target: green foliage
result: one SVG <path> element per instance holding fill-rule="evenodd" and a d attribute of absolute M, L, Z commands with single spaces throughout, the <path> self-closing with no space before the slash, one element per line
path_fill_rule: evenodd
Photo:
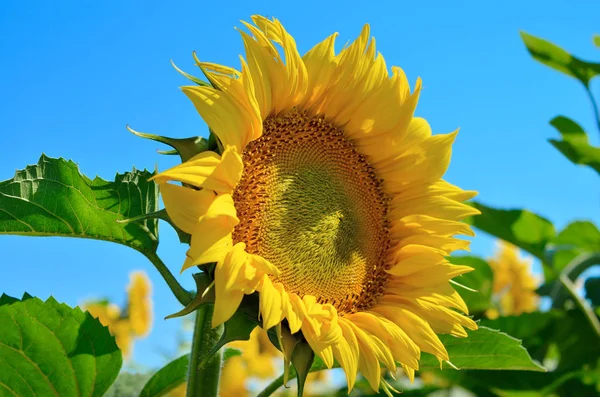
<path fill-rule="evenodd" d="M 582 82 L 587 87 L 591 79 L 600 73 L 600 64 L 584 61 L 570 54 L 560 47 L 548 41 L 523 32 L 521 32 L 522 39 L 533 58 L 542 63 L 560 72 L 575 78 Z"/>
<path fill-rule="evenodd" d="M 454 264 L 474 267 L 474 271 L 467 273 L 456 279 L 459 283 L 474 290 L 475 291 L 457 288 L 461 296 L 466 303 L 471 313 L 479 313 L 484 312 L 491 307 L 491 303 L 493 283 L 493 273 L 491 268 L 487 262 L 477 257 L 463 256 L 454 256 L 449 259 Z"/>
<path fill-rule="evenodd" d="M 556 128 L 561 135 L 562 140 L 549 139 L 549 142 L 574 164 L 586 165 L 590 167 L 600 174 L 600 148 L 591 146 L 586 132 L 574 121 L 564 116 L 557 116 L 549 123 Z"/>
<path fill-rule="evenodd" d="M 534 213 L 527 210 L 516 209 L 508 210 L 496 209 L 474 201 L 472 205 L 481 211 L 481 215 L 476 216 L 469 218 L 468 222 L 477 228 L 483 231 L 513 244 L 523 249 L 543 261 L 545 260 L 545 251 L 546 245 L 555 237 L 555 230 L 553 224 L 548 220 Z"/>
<path fill-rule="evenodd" d="M 585 287 L 586 298 L 589 299 L 594 306 L 600 306 L 600 277 L 591 277 L 586 280 L 584 285 Z"/>
<path fill-rule="evenodd" d="M 468 338 L 458 338 L 447 335 L 440 335 L 440 339 L 446 348 L 450 357 L 450 362 L 459 369 L 513 370 L 536 371 L 546 371 L 543 367 L 533 361 L 519 340 L 499 331 L 482 326 L 476 331 L 470 331 Z M 438 369 L 440 364 L 434 356 L 424 353 L 421 358 L 420 369 Z"/>
<path fill-rule="evenodd" d="M 141 397 L 158 397 L 163 396 L 180 385 L 186 382 L 189 363 L 190 361 L 188 353 L 172 361 L 162 368 L 151 377 L 142 390 L 139 395 Z"/>
<path fill-rule="evenodd" d="M 0 375 L 0 395 L 14 395 L 22 397 L 51 396 L 102 396 L 117 377 L 122 363 L 122 356 L 113 338 L 106 327 L 88 313 L 57 302 L 52 296 L 45 302 L 25 294 L 21 300 L 2 295 L 0 299 Z"/>
<path fill-rule="evenodd" d="M 128 223 L 117 222 L 156 211 L 158 207 L 158 188 L 154 182 L 148 182 L 151 172 L 134 170 L 123 174 L 117 174 L 114 181 L 106 181 L 98 177 L 92 180 L 81 174 L 76 163 L 61 158 L 57 159 L 42 155 L 37 165 L 31 165 L 17 172 L 13 178 L 0 183 L 0 234 L 15 234 L 31 236 L 59 236 L 88 238 L 109 241 L 125 245 L 144 253 L 155 251 L 158 244 L 158 224 L 156 219 L 145 219 Z"/>

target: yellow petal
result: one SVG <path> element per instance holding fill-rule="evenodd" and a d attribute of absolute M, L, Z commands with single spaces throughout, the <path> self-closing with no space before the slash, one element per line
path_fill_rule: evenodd
<path fill-rule="evenodd" d="M 331 79 L 337 64 L 334 48 L 335 40 L 338 35 L 336 32 L 314 47 L 303 56 L 303 61 L 306 67 L 309 79 L 308 84 L 307 93 L 304 100 L 301 105 L 302 108 L 311 108 L 316 113 L 321 113 L 320 105 L 326 92 L 329 88 Z"/>
<path fill-rule="evenodd" d="M 216 197 L 215 193 L 211 190 L 201 189 L 203 190 L 197 190 L 167 183 L 160 184 L 160 190 L 167 213 L 176 226 L 188 234 L 192 234 L 197 223 L 200 217 L 205 214 L 208 208 L 212 203 Z"/>
<path fill-rule="evenodd" d="M 183 163 L 161 173 L 152 178 L 159 184 L 163 184 L 171 180 L 179 181 L 196 187 L 215 191 L 218 193 L 231 193 L 239 181 L 243 171 L 243 164 L 240 156 L 236 148 L 232 146 L 228 146 L 224 152 L 222 157 L 215 153 L 210 151 L 200 153 L 191 159 Z"/>
<path fill-rule="evenodd" d="M 273 285 L 273 284 L 267 275 L 263 276 L 262 284 L 260 287 L 260 312 L 262 316 L 262 327 L 267 330 L 281 322 L 283 315 L 281 295 L 277 289 Z"/>
<path fill-rule="evenodd" d="M 352 391 L 358 371 L 359 350 L 357 338 L 351 327 L 344 318 L 340 318 L 339 324 L 343 334 L 343 341 L 333 347 L 334 356 L 342 368 L 344 369 L 348 386 L 348 392 Z"/>
<path fill-rule="evenodd" d="M 390 306 L 380 305 L 376 305 L 370 309 L 382 315 L 398 325 L 413 341 L 422 351 L 435 355 L 438 359 L 445 360 L 449 359 L 446 349 L 428 323 L 406 308 L 399 305 Z"/>
<path fill-rule="evenodd" d="M 181 89 L 191 100 L 199 113 L 211 129 L 225 146 L 234 146 L 240 154 L 252 137 L 261 134 L 254 130 L 261 121 L 259 114 L 254 114 L 246 107 L 240 105 L 240 101 L 247 102 L 248 98 L 236 98 L 230 91 L 220 91 L 211 87 L 203 86 L 186 86 Z"/>
<path fill-rule="evenodd" d="M 378 337 L 381 340 L 390 348 L 395 360 L 399 361 L 413 368 L 418 369 L 418 362 L 420 355 L 420 351 L 418 347 L 399 326 L 375 312 L 359 312 L 349 316 L 349 320 Z"/>
<path fill-rule="evenodd" d="M 231 248 L 232 242 L 231 237 L 231 233 L 234 227 L 239 223 L 232 197 L 228 193 L 217 197 L 209 207 L 205 215 L 200 218 L 192 234 L 191 245 L 187 255 L 188 259 L 183 266 L 182 271 L 192 266 L 205 263 L 216 262 L 224 258 Z"/>
<path fill-rule="evenodd" d="M 348 323 L 356 336 L 360 352 L 359 355 L 358 368 L 362 375 L 366 378 L 373 390 L 378 391 L 379 389 L 379 384 L 381 377 L 380 365 L 376 353 L 377 348 L 373 343 L 371 338 L 363 331 L 350 321 Z"/>

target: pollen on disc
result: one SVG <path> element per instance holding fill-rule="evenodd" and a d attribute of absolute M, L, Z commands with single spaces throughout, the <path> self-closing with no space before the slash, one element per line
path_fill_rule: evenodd
<path fill-rule="evenodd" d="M 264 123 L 262 136 L 249 144 L 243 153 L 244 173 L 233 195 L 239 221 L 233 233 L 234 242 L 245 242 L 247 252 L 263 256 L 282 272 L 275 280 L 283 284 L 287 292 L 297 293 L 301 297 L 308 294 L 316 297 L 319 302 L 333 304 L 341 314 L 367 308 L 382 291 L 386 276 L 386 258 L 389 247 L 388 197 L 383 194 L 381 183 L 365 157 L 357 152 L 342 130 L 320 117 L 316 117 L 294 110 L 286 114 L 267 118 Z"/>

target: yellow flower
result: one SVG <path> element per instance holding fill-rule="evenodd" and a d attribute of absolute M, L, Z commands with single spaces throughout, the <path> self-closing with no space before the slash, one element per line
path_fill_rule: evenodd
<path fill-rule="evenodd" d="M 252 24 L 244 23 L 250 33 L 240 32 L 246 49 L 246 60 L 242 59 L 241 71 L 210 63 L 198 63 L 214 87 L 194 86 L 181 88 L 222 143 L 221 153 L 208 151 L 157 175 L 167 212 L 178 227 L 193 236 L 183 269 L 216 261 L 214 326 L 223 323 L 236 311 L 244 295 L 258 292 L 263 329 L 285 325 L 293 335 L 300 332 L 314 351 L 330 368 L 336 360 L 345 371 L 350 390 L 359 370 L 377 391 L 384 367 L 394 372 L 398 362 L 412 380 L 422 351 L 435 355 L 441 361 L 450 359 L 436 332 L 466 337 L 464 328 L 477 329 L 476 323 L 454 309 L 467 313 L 467 307 L 448 281 L 472 268 L 450 264 L 445 257 L 455 250 L 468 248 L 469 242 L 453 237 L 458 234 L 473 235 L 470 227 L 459 220 L 479 212 L 461 202 L 476 196 L 440 179 L 448 168 L 455 134 L 433 135 L 426 120 L 413 117 L 421 86 L 419 79 L 413 93 L 401 68 L 392 67 L 391 76 L 366 24 L 357 40 L 335 55 L 334 34 L 300 57 L 294 40 L 277 20 L 254 15 Z M 168 182 L 183 182 L 185 187 Z"/>
<path fill-rule="evenodd" d="M 98 319 L 104 326 L 109 326 L 116 322 L 120 317 L 120 309 L 117 305 L 113 304 L 97 303 L 89 303 L 84 306 L 84 310 L 87 310 L 93 317 Z"/>
<path fill-rule="evenodd" d="M 125 357 L 129 356 L 131 352 L 133 340 L 131 334 L 131 327 L 129 321 L 120 317 L 121 310 L 116 304 L 94 303 L 87 303 L 84 307 L 93 317 L 98 318 L 102 325 L 107 326 L 110 332 L 115 338 L 117 345 Z"/>
<path fill-rule="evenodd" d="M 152 288 L 151 282 L 146 274 L 141 271 L 130 274 L 130 283 L 128 287 L 128 305 L 129 319 L 133 333 L 137 336 L 147 335 L 150 331 L 152 326 L 152 302 L 150 297 Z"/>
<path fill-rule="evenodd" d="M 248 376 L 255 376 L 262 379 L 271 377 L 275 375 L 275 369 L 273 363 L 273 359 L 277 357 L 281 357 L 281 353 L 277 349 L 270 341 L 266 332 L 258 326 L 251 332 L 249 341 L 238 341 L 230 343 L 229 347 L 235 348 L 243 351 L 243 360 L 246 366 Z"/>
<path fill-rule="evenodd" d="M 531 263 L 531 259 L 523 259 L 519 257 L 518 248 L 513 245 L 501 240 L 498 245 L 498 250 L 495 258 L 488 259 L 494 273 L 493 293 L 500 297 L 500 307 L 502 315 L 518 315 L 536 310 L 538 301 L 538 297 L 535 291 L 537 288 L 537 282 L 530 271 Z M 491 309 L 488 313 L 488 317 L 493 318 L 497 317 L 500 313 Z"/>
<path fill-rule="evenodd" d="M 247 372 L 243 362 L 243 358 L 240 356 L 236 356 L 228 359 L 225 364 L 221 373 L 221 377 L 219 387 L 219 397 L 244 397 L 248 395 L 245 383 L 247 376 Z"/>

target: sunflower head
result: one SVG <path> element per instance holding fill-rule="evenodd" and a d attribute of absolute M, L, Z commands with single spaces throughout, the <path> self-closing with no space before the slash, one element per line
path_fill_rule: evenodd
<path fill-rule="evenodd" d="M 520 258 L 518 247 L 501 240 L 498 243 L 498 249 L 495 257 L 489 259 L 489 263 L 492 268 L 494 275 L 493 291 L 495 295 L 499 297 L 499 305 L 500 312 L 504 315 L 518 315 L 536 310 L 539 298 L 535 291 L 538 285 L 538 282 L 531 272 L 531 259 Z M 493 310 L 487 315 L 493 317 L 499 314 Z"/>
<path fill-rule="evenodd" d="M 473 269 L 450 264 L 445 258 L 455 250 L 468 249 L 468 242 L 455 237 L 473 233 L 461 220 L 479 212 L 462 202 L 475 196 L 441 179 L 448 166 L 456 133 L 433 135 L 426 120 L 414 116 L 421 86 L 420 79 L 412 92 L 404 72 L 396 66 L 389 70 L 366 25 L 357 39 L 336 55 L 334 33 L 301 57 L 294 41 L 278 20 L 255 16 L 241 33 L 246 52 L 240 71 L 221 65 L 197 62 L 213 86 L 199 85 L 182 88 L 219 140 L 222 150 L 201 152 L 184 163 L 156 175 L 168 215 L 177 226 L 192 237 L 183 269 L 214 262 L 215 294 L 214 327 L 232 317 L 245 295 L 258 293 L 262 328 L 278 327 L 306 342 L 330 368 L 336 360 L 345 371 L 350 390 L 360 370 L 375 390 L 379 388 L 383 368 L 394 372 L 399 365 L 412 380 L 422 352 L 433 354 L 441 361 L 450 360 L 436 333 L 445 333 L 466 338 L 465 328 L 478 328 L 466 315 L 467 307 L 449 280 Z"/>

